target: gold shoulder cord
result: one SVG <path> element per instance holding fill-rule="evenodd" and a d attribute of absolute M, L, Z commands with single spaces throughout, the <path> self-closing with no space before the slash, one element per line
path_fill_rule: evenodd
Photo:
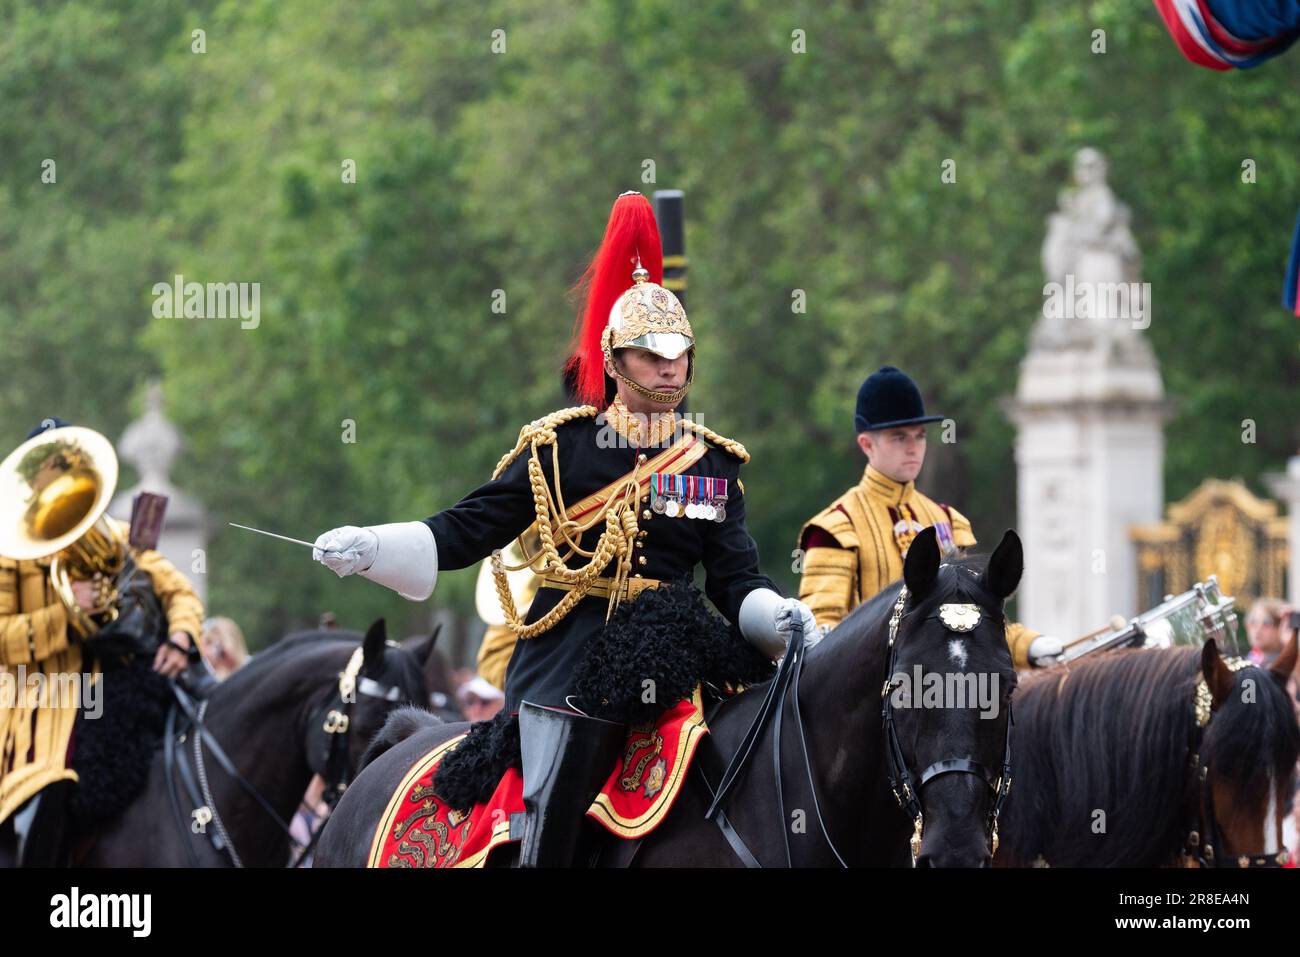
<path fill-rule="evenodd" d="M 522 428 L 516 447 L 502 458 L 493 473 L 494 480 L 527 448 L 531 449 L 528 472 L 533 497 L 540 548 L 533 556 L 520 541 L 525 560 L 521 565 L 506 566 L 499 550 L 492 555 L 492 573 L 507 626 L 522 640 L 545 632 L 566 615 L 587 594 L 609 561 L 618 557 L 606 620 L 617 606 L 619 593 L 631 570 L 631 543 L 635 541 L 637 530 L 636 508 L 639 497 L 639 473 L 646 456 L 639 456 L 634 470 L 625 483 L 611 495 L 606 509 L 596 511 L 585 524 L 563 518 L 567 511 L 562 495 L 557 448 L 552 455 L 555 495 L 546 483 L 540 459 L 540 447 L 557 444 L 556 428 L 570 421 L 596 415 L 598 410 L 590 405 L 560 410 Z M 536 622 L 526 625 L 515 604 L 505 572 L 532 566 L 535 573 L 563 580 L 572 586 L 559 603 Z M 583 550 L 578 543 L 581 535 L 604 517 L 606 526 L 592 551 Z M 565 561 L 575 553 L 591 557 L 589 562 L 576 570 L 568 567 Z M 557 545 L 557 535 L 567 547 L 562 556 Z"/>
<path fill-rule="evenodd" d="M 693 420 L 683 418 L 681 422 L 682 426 L 704 437 L 739 458 L 742 463 L 748 463 L 750 459 L 748 452 L 742 444 L 734 440 L 722 436 L 705 426 Z"/>

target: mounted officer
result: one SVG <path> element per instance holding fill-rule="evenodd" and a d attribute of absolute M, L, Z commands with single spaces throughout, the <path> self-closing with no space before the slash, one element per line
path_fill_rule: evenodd
<path fill-rule="evenodd" d="M 706 594 L 718 611 L 770 659 L 782 656 L 796 614 L 811 637 L 817 622 L 802 601 L 783 598 L 758 567 L 758 549 L 745 527 L 745 495 L 738 473 L 749 457 L 743 446 L 676 412 L 696 376 L 695 339 L 680 300 L 662 285 L 662 248 L 650 203 L 641 194 L 629 191 L 615 202 L 602 244 L 586 272 L 583 319 L 567 370 L 583 405 L 554 412 L 523 427 L 515 447 L 502 458 L 490 480 L 447 509 L 423 521 L 329 530 L 317 539 L 314 556 L 340 575 L 359 573 L 417 601 L 431 595 L 438 571 L 466 568 L 517 538 L 542 582 L 525 615 L 517 612 L 505 563 L 494 554 L 494 574 L 503 617 L 517 639 L 505 677 L 505 714 L 517 710 L 526 812 L 520 863 L 524 866 L 572 866 L 585 810 L 611 770 L 626 736 L 624 725 L 588 716 L 573 709 L 573 678 L 585 648 L 624 602 L 635 616 L 639 597 L 704 566 Z"/>
<path fill-rule="evenodd" d="M 104 514 L 116 484 L 117 462 L 111 443 L 99 433 L 52 418 L 44 420 L 0 466 L 0 707 L 0 852 L 11 847 L 19 866 L 52 866 L 64 862 L 66 822 L 74 804 L 80 813 L 112 811 L 99 792 L 111 792 L 113 803 L 129 799 L 143 787 L 148 768 L 115 757 L 114 734 L 162 733 L 136 719 L 155 708 L 133 696 L 145 689 L 164 694 L 167 682 L 196 660 L 204 607 L 187 579 L 155 550 L 130 546 L 128 526 Z M 85 675 L 99 694 L 94 715 L 82 699 Z M 116 767 L 82 761 L 90 753 L 106 756 Z M 113 774 L 113 787 L 101 787 L 101 771 Z M 127 749 L 143 762 L 150 752 L 137 747 Z"/>
<path fill-rule="evenodd" d="M 800 531 L 798 546 L 802 551 L 803 566 L 799 594 L 813 612 L 822 629 L 829 631 L 857 606 L 903 576 L 903 560 L 914 537 L 925 527 L 934 525 L 942 551 L 949 556 L 976 545 L 970 521 L 954 508 L 935 502 L 916 489 L 915 480 L 924 463 L 926 448 L 926 424 L 942 420 L 942 416 L 926 415 L 920 391 L 910 377 L 893 366 L 884 366 L 864 380 L 857 395 L 855 422 L 858 445 L 868 460 L 861 481 L 808 521 Z M 1007 623 L 1007 639 L 1017 667 L 1027 667 L 1041 657 L 1059 654 L 1063 647 L 1058 639 L 1040 634 L 1019 623 Z"/>

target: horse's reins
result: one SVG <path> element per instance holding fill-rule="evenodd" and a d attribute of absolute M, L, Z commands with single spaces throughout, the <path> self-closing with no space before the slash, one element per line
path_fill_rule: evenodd
<path fill-rule="evenodd" d="M 1184 858 L 1207 868 L 1226 867 L 1251 868 L 1285 866 L 1289 855 L 1285 848 L 1275 853 L 1243 854 L 1236 857 L 1218 856 L 1215 846 L 1222 847 L 1220 830 L 1214 808 L 1213 794 L 1208 781 L 1209 769 L 1202 755 L 1204 732 L 1212 717 L 1212 697 L 1205 679 L 1201 676 L 1196 687 L 1194 706 L 1194 719 L 1189 748 L 1189 769 L 1192 775 L 1189 790 L 1195 790 L 1195 808 L 1182 852 Z M 1229 659 L 1224 662 L 1233 672 L 1252 664 L 1248 659 Z"/>
<path fill-rule="evenodd" d="M 717 823 L 725 839 L 747 868 L 757 868 L 762 866 L 729 821 L 721 806 L 740 775 L 758 738 L 775 711 L 776 720 L 773 726 L 773 761 L 779 812 L 781 816 L 786 865 L 792 866 L 789 833 L 785 825 L 780 753 L 780 734 L 785 708 L 786 694 L 793 685 L 793 705 L 804 761 L 805 770 L 812 794 L 814 815 L 829 847 L 842 867 L 848 867 L 830 837 L 821 814 L 798 703 L 798 686 L 804 657 L 805 639 L 802 620 L 796 619 L 793 623 L 789 644 L 776 676 L 772 680 L 762 703 L 726 768 L 716 792 L 711 788 L 701 765 L 700 775 L 713 799 L 704 817 Z"/>
<path fill-rule="evenodd" d="M 993 793 L 993 803 L 989 813 L 987 825 L 991 854 L 996 855 L 999 843 L 998 824 L 1002 807 L 1011 785 L 1011 735 L 1012 717 L 1008 703 L 1008 718 L 1001 771 L 996 781 L 983 765 L 969 757 L 949 758 L 933 762 L 915 779 L 907 766 L 894 722 L 892 694 L 898 648 L 897 635 L 908 593 L 907 587 L 903 585 L 894 605 L 888 625 L 890 656 L 886 680 L 882 692 L 882 720 L 890 788 L 899 805 L 914 823 L 910 844 L 913 867 L 919 857 L 924 822 L 920 791 L 926 783 L 945 773 L 965 773 L 974 775 L 984 782 Z"/>
<path fill-rule="evenodd" d="M 204 743 L 222 768 L 256 803 L 299 851 L 290 867 L 298 867 L 313 848 L 322 829 L 318 829 L 306 845 L 301 844 L 292 834 L 289 826 L 272 806 L 238 770 L 203 721 L 207 700 L 198 705 L 180 686 L 171 682 L 176 704 L 187 715 L 194 738 L 194 770 L 184 760 L 176 761 L 176 706 L 169 710 L 165 734 L 164 760 L 171 806 L 179 827 L 191 866 L 200 865 L 189 839 L 190 833 L 206 834 L 216 850 L 225 854 L 236 868 L 241 868 L 243 863 L 224 825 L 208 785 L 203 753 Z M 330 736 L 326 768 L 326 789 L 323 799 L 331 811 L 348 785 L 352 772 L 348 754 L 348 738 L 356 692 L 392 701 L 401 698 L 397 687 L 386 687 L 368 678 L 358 676 L 363 663 L 363 647 L 357 647 L 339 678 L 335 698 L 326 709 L 322 731 Z M 194 807 L 188 820 L 182 812 L 175 773 L 178 767 L 188 795 Z M 214 833 L 207 832 L 208 823 L 215 824 Z"/>

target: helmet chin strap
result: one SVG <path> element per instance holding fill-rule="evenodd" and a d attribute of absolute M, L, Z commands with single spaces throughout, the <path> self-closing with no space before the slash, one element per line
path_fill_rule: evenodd
<path fill-rule="evenodd" d="M 610 365 L 613 369 L 613 375 L 637 394 L 653 402 L 664 404 L 676 404 L 684 398 L 693 384 L 694 373 L 693 348 L 689 357 L 687 382 L 682 386 L 673 392 L 657 392 L 646 388 L 621 372 L 610 353 Z"/>

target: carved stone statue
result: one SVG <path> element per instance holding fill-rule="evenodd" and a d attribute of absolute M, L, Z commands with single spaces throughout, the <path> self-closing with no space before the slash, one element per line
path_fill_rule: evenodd
<path fill-rule="evenodd" d="M 1059 197 L 1060 211 L 1049 215 L 1048 232 L 1042 251 L 1043 268 L 1049 281 L 1064 282 L 1066 274 L 1074 273 L 1076 281 L 1114 282 L 1139 280 L 1141 264 L 1140 252 L 1129 228 L 1130 214 L 1128 206 L 1117 199 L 1106 180 L 1107 162 L 1097 149 L 1086 147 L 1077 152 L 1074 163 L 1074 188 L 1063 190 Z"/>
<path fill-rule="evenodd" d="M 1115 315 L 1116 297 L 1112 291 L 1120 284 L 1134 284 L 1122 291 L 1126 297 L 1140 288 L 1141 255 L 1129 226 L 1130 208 L 1117 198 L 1107 182 L 1107 163 L 1100 151 L 1087 146 L 1076 153 L 1073 172 L 1074 186 L 1059 193 L 1059 210 L 1048 217 L 1048 228 L 1041 255 L 1046 282 L 1057 284 L 1070 303 L 1068 316 L 1061 316 L 1045 290 L 1044 318 L 1035 330 L 1035 337 L 1055 346 L 1082 344 L 1084 339 L 1106 338 L 1136 327 L 1130 322 L 1108 320 L 1132 317 Z M 1125 301 L 1127 310 L 1139 310 L 1143 303 Z"/>
<path fill-rule="evenodd" d="M 154 381 L 147 386 L 145 414 L 127 427 L 118 443 L 118 451 L 121 458 L 136 467 L 140 475 L 140 486 L 166 495 L 173 491 L 170 478 L 172 464 L 181 447 L 180 434 L 163 413 L 161 383 Z"/>

